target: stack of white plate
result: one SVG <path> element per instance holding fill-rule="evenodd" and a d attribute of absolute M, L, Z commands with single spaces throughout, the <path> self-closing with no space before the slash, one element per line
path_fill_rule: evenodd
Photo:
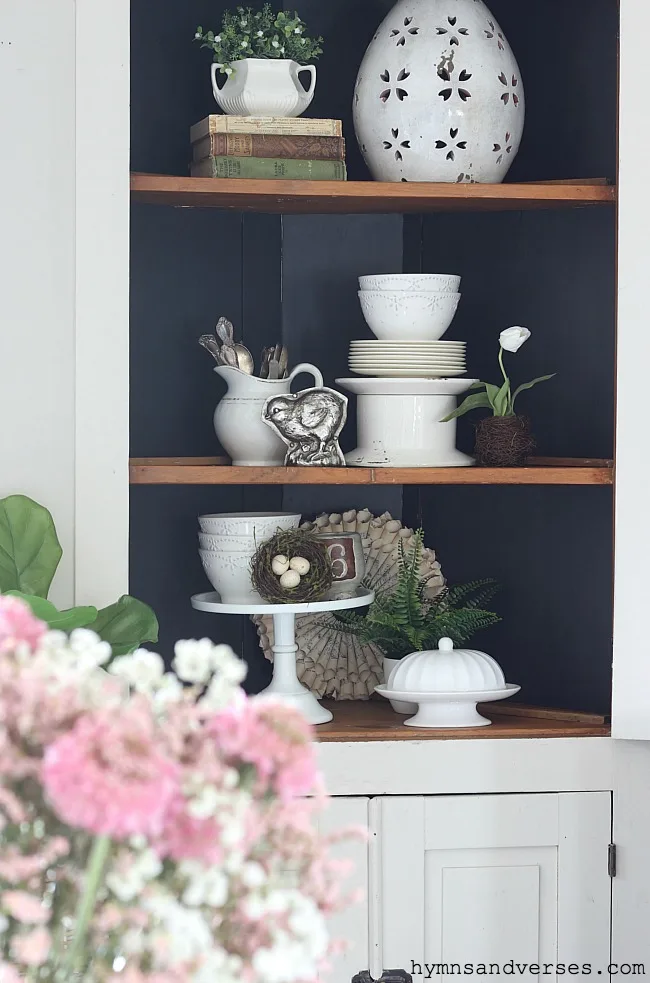
<path fill-rule="evenodd" d="M 424 341 L 403 341 L 355 340 L 350 343 L 349 366 L 350 370 L 359 375 L 394 378 L 444 378 L 463 375 L 466 371 L 466 342 Z"/>

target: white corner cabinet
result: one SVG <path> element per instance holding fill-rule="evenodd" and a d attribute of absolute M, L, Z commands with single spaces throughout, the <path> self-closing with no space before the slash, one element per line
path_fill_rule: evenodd
<path fill-rule="evenodd" d="M 318 750 L 333 800 L 326 824 L 369 823 L 371 842 L 353 847 L 354 883 L 365 890 L 367 900 L 333 927 L 356 946 L 333 969 L 332 983 L 345 983 L 362 970 L 375 979 L 392 970 L 439 962 L 589 962 L 605 975 L 611 942 L 611 963 L 650 968 L 650 849 L 650 652 L 646 558 L 650 553 L 650 461 L 647 451 L 647 375 L 650 364 L 647 287 L 650 264 L 650 207 L 641 164 L 650 145 L 650 60 L 647 56 L 650 10 L 646 0 L 620 0 L 620 45 L 617 255 L 617 316 L 613 684 L 611 736 L 374 740 L 370 738 L 324 742 Z M 0 430 L 0 493 L 29 493 L 54 511 L 66 554 L 52 598 L 60 604 L 110 602 L 129 588 L 129 390 L 137 393 L 140 381 L 130 377 L 129 295 L 130 3 L 114 0 L 109 15 L 95 0 L 6 0 L 0 7 L 0 118 L 4 140 L 0 164 L 2 289 L 0 299 L 3 426 Z M 571 21 L 555 32 L 581 31 L 591 12 L 585 0 L 562 14 Z M 609 843 L 616 844 L 616 877 L 608 869 Z M 174 190 L 169 204 L 198 203 Z M 393 212 L 403 191 L 387 199 Z M 580 374 L 575 375 L 576 403 L 580 400 Z M 423 192 L 417 206 L 430 207 Z M 227 207 L 237 207 L 238 189 Z"/>

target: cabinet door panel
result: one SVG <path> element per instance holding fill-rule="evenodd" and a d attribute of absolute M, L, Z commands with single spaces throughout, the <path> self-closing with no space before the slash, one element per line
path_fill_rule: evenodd
<path fill-rule="evenodd" d="M 382 850 L 382 964 L 385 969 L 404 968 L 413 974 L 414 981 L 446 975 L 477 975 L 477 964 L 497 964 L 502 968 L 510 962 L 521 965 L 504 974 L 527 980 L 539 974 L 527 968 L 539 964 L 546 980 L 556 978 L 555 964 L 592 962 L 595 974 L 605 975 L 609 961 L 610 883 L 606 867 L 611 824 L 611 798 L 608 792 L 567 794 L 386 798 L 381 801 Z"/>
<path fill-rule="evenodd" d="M 353 868 L 344 885 L 345 892 L 359 891 L 363 897 L 360 902 L 329 918 L 328 926 L 331 938 L 346 942 L 346 949 L 330 961 L 330 968 L 319 976 L 319 983 L 345 983 L 361 970 L 367 969 L 369 965 L 368 938 L 368 844 L 358 839 L 342 842 L 332 847 L 330 853 L 334 857 L 351 861 Z M 318 820 L 318 829 L 325 834 L 335 833 L 346 827 L 368 827 L 368 799 L 361 797 L 347 798 L 332 798 L 327 809 Z"/>

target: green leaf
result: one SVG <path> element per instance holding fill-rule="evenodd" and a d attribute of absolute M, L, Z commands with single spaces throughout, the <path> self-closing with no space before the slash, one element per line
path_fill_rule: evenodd
<path fill-rule="evenodd" d="M 499 392 L 499 387 L 495 385 L 486 383 L 484 384 L 491 406 L 494 410 L 495 402 Z"/>
<path fill-rule="evenodd" d="M 48 510 L 26 496 L 14 495 L 0 501 L 0 592 L 16 590 L 32 595 L 46 597 L 62 555 L 62 551 L 52 517 Z"/>
<path fill-rule="evenodd" d="M 60 611 L 50 602 L 44 598 L 17 591 L 8 591 L 8 595 L 18 597 L 28 604 L 35 616 L 47 624 L 50 629 L 69 633 L 77 628 L 90 626 L 96 619 L 98 612 L 94 606 L 78 607 Z"/>
<path fill-rule="evenodd" d="M 114 657 L 129 654 L 145 642 L 155 643 L 158 639 L 158 623 L 155 613 L 148 605 L 128 595 L 124 595 L 115 603 L 99 611 L 96 620 L 88 626 L 104 640 L 111 644 Z"/>
<path fill-rule="evenodd" d="M 457 409 L 439 422 L 448 422 L 463 415 L 472 410 L 480 408 L 491 408 L 491 404 L 486 392 L 482 392 L 473 394 L 467 397 Z"/>
<path fill-rule="evenodd" d="M 519 386 L 513 395 L 512 400 L 512 408 L 514 408 L 515 401 L 520 392 L 531 389 L 537 384 L 544 381 L 547 381 L 555 377 L 556 373 L 542 376 Z"/>
<path fill-rule="evenodd" d="M 494 399 L 493 407 L 495 416 L 499 416 L 502 417 L 507 415 L 510 391 L 510 384 L 509 380 L 506 380 L 498 391 Z"/>

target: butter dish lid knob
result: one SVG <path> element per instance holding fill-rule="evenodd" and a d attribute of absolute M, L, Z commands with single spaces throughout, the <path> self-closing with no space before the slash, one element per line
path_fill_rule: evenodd
<path fill-rule="evenodd" d="M 438 646 L 439 651 L 450 652 L 454 650 L 454 645 L 452 639 L 448 637 L 445 637 L 440 639 Z"/>

